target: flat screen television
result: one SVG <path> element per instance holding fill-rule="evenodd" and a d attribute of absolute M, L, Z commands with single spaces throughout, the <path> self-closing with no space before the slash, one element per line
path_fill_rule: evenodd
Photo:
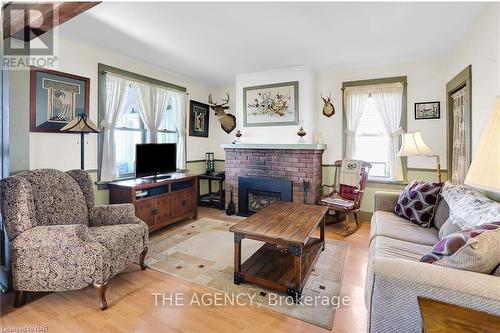
<path fill-rule="evenodd" d="M 136 178 L 151 176 L 158 176 L 176 171 L 176 144 L 166 143 L 164 144 L 153 143 L 149 144 L 136 144 Z"/>

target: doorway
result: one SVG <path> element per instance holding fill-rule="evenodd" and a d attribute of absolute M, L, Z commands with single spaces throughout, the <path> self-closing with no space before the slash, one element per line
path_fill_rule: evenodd
<path fill-rule="evenodd" d="M 451 80 L 446 84 L 447 98 L 447 136 L 448 140 L 447 159 L 447 166 L 449 178 L 454 184 L 463 184 L 466 175 L 472 159 L 472 115 L 472 74 L 472 67 L 468 66 Z"/>

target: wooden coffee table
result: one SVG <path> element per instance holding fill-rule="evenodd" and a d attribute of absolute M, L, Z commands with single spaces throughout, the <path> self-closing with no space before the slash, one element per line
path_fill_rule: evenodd
<path fill-rule="evenodd" d="M 296 301 L 300 299 L 303 287 L 319 255 L 324 248 L 325 216 L 328 208 L 323 206 L 284 202 L 276 202 L 229 228 L 234 234 L 234 283 L 238 285 L 242 282 L 246 281 L 286 293 L 293 297 Z M 266 243 L 242 264 L 241 259 L 241 241 L 245 238 L 261 241 Z M 320 238 L 310 237 L 319 225 L 320 229 Z"/>

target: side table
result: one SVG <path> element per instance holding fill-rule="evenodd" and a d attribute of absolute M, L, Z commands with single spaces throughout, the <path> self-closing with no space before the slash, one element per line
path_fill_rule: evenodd
<path fill-rule="evenodd" d="M 223 186 L 225 179 L 225 172 L 215 172 L 208 174 L 202 174 L 198 176 L 198 205 L 203 206 L 208 206 L 217 208 L 221 210 L 225 210 L 225 191 Z M 200 192 L 200 183 L 202 179 L 208 181 L 208 193 L 202 195 Z M 212 188 L 212 181 L 216 181 L 218 184 L 218 191 L 213 193 Z"/>

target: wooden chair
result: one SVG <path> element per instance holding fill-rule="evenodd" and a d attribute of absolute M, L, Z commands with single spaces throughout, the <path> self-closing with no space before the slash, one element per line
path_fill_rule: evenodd
<path fill-rule="evenodd" d="M 335 163 L 336 170 L 334 178 L 334 185 L 323 185 L 323 194 L 325 188 L 333 188 L 333 191 L 323 196 L 319 202 L 320 205 L 327 206 L 337 212 L 342 212 L 346 214 L 345 231 L 340 234 L 345 237 L 354 233 L 360 228 L 361 224 L 359 213 L 366 183 L 368 178 L 368 173 L 372 166 L 369 162 L 362 161 L 361 174 L 359 185 L 359 187 L 350 186 L 343 184 L 339 184 L 339 191 L 335 190 L 336 186 L 337 170 L 340 169 L 342 161 L 338 159 Z M 354 229 L 349 229 L 349 216 L 350 212 L 354 214 L 356 225 Z"/>

